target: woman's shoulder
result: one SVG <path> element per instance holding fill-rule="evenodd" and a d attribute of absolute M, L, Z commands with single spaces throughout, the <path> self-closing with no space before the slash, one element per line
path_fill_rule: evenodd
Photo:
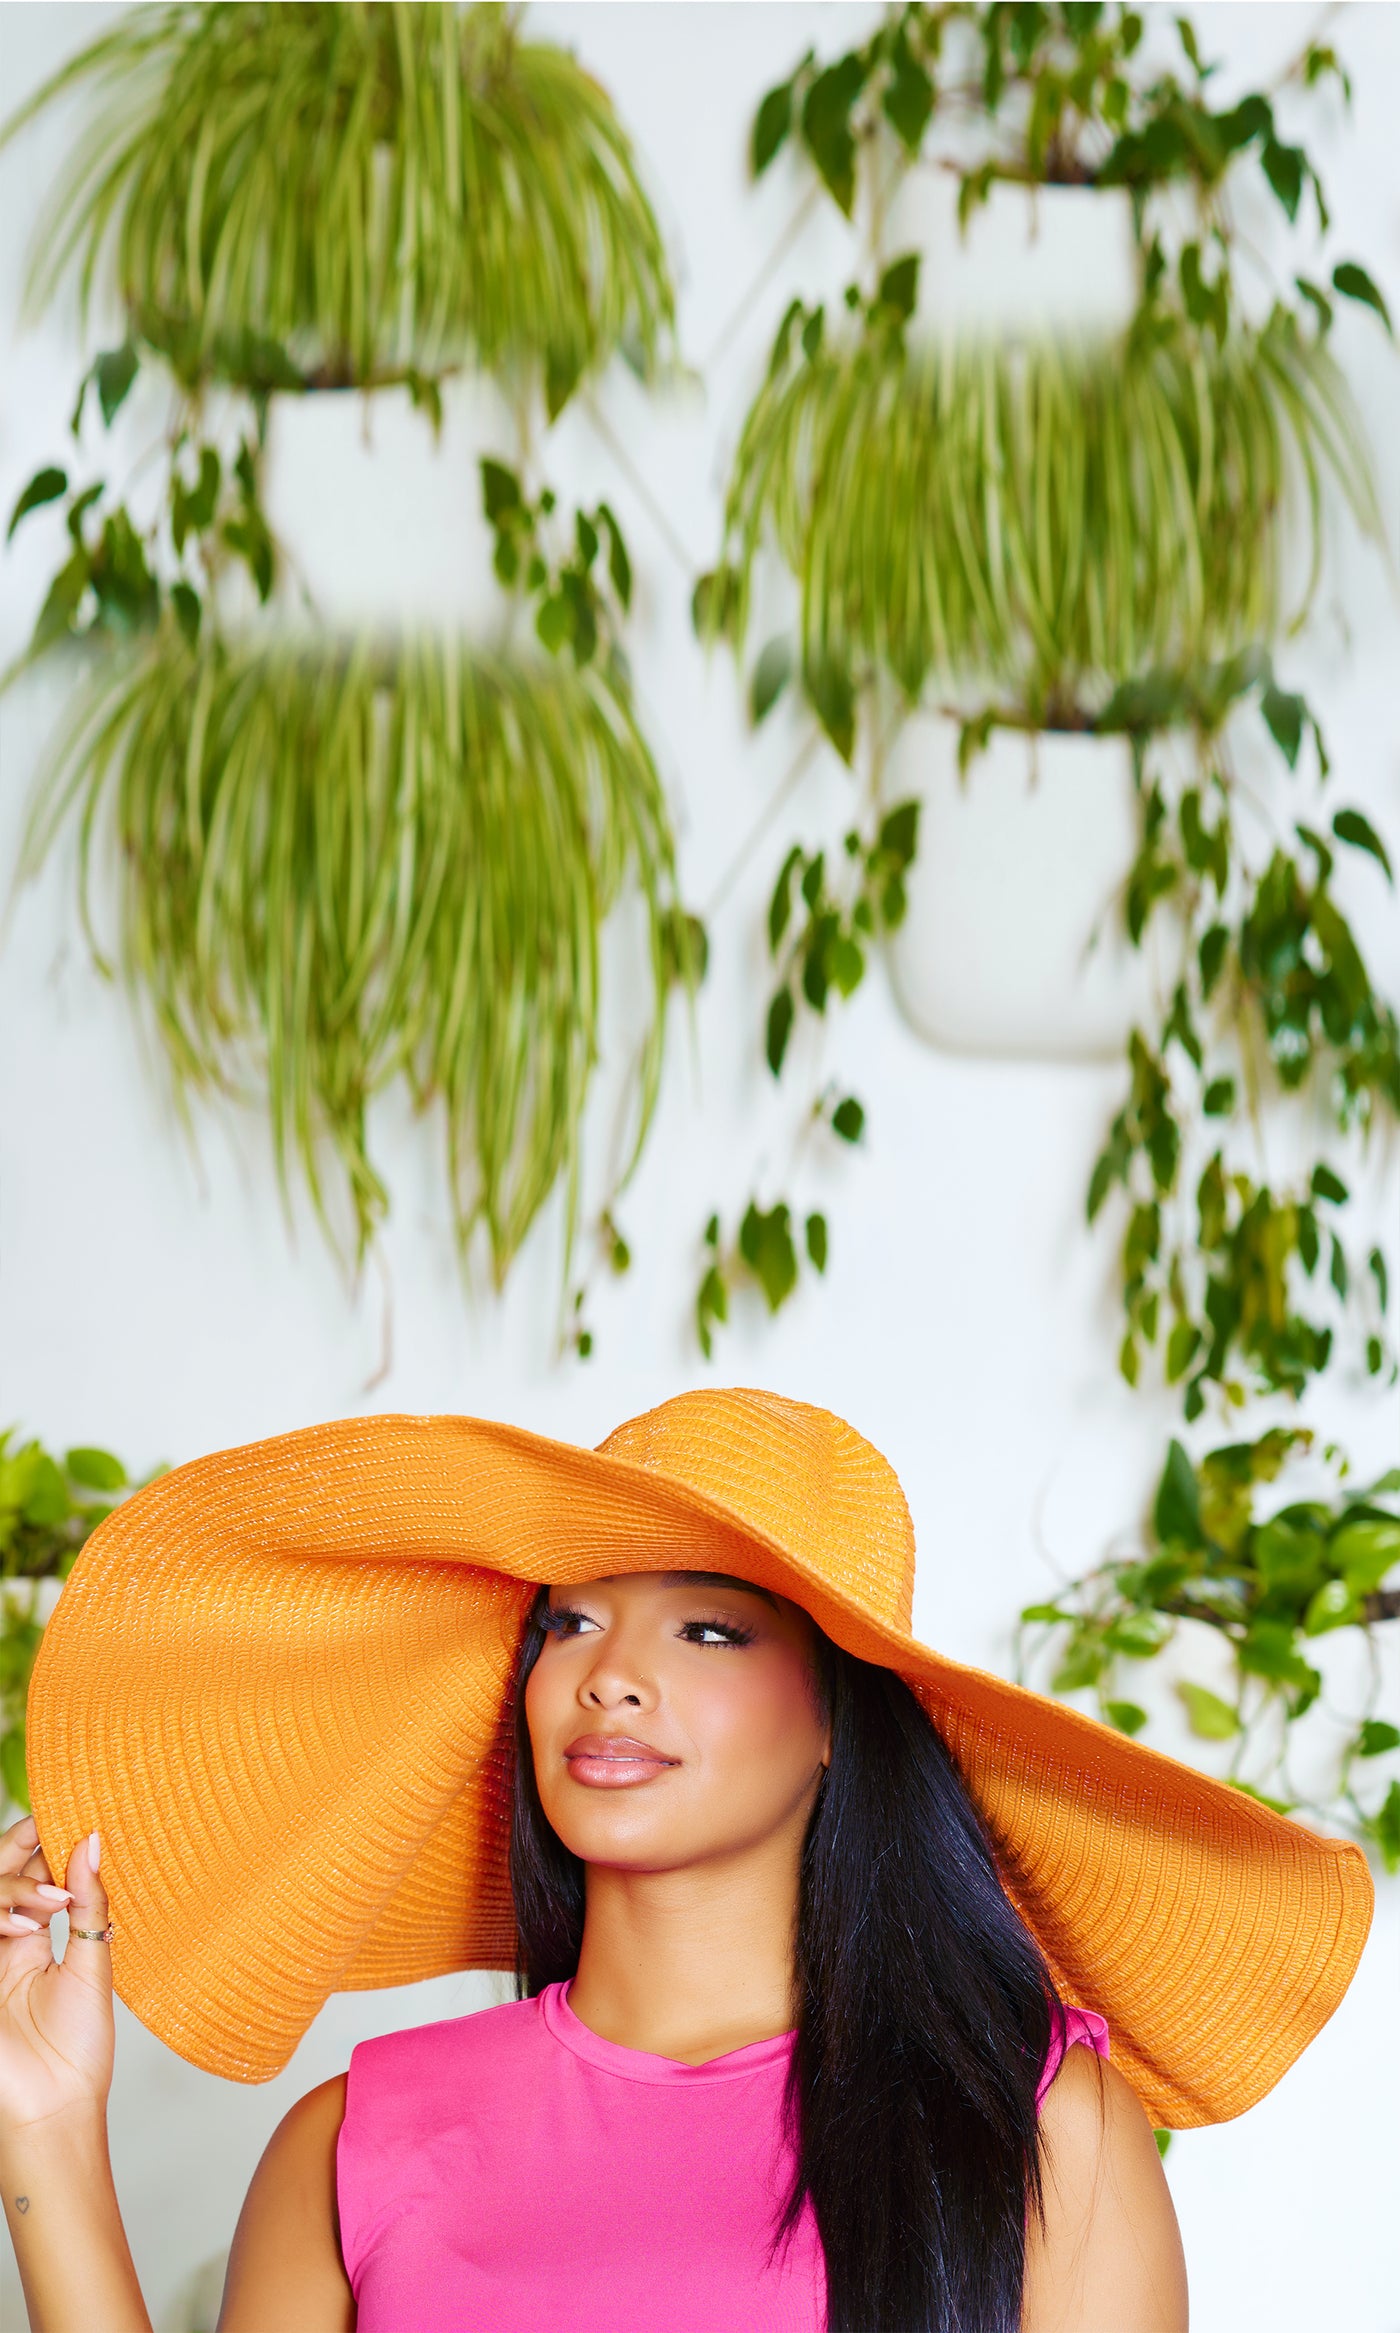
<path fill-rule="evenodd" d="M 1127 2079 L 1095 2051 L 1067 2046 L 1040 2109 L 1045 2216 L 1028 2234 L 1024 2333 L 1061 2333 L 1062 2328 L 1134 2327 L 1136 2333 L 1185 2333 L 1187 2314 L 1185 2271 L 1177 2223 L 1150 2121 Z"/>
<path fill-rule="evenodd" d="M 457 2018 L 404 2028 L 363 2040 L 352 2049 L 348 2075 L 350 2109 L 367 2090 L 420 2085 L 428 2075 L 436 2079 L 468 2071 L 474 2079 L 486 2076 L 493 2062 L 514 2062 L 538 2040 L 541 2020 L 538 2000 L 527 1999 L 469 2012 Z"/>

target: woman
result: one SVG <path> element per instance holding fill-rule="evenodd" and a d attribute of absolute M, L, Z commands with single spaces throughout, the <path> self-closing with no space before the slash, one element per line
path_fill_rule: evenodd
<path fill-rule="evenodd" d="M 393 1867 L 348 1975 L 392 1982 L 402 1897 L 419 1889 L 418 1933 L 437 1919 L 431 1880 L 442 1865 L 489 1929 L 495 1864 L 507 1846 L 491 1778 L 510 1765 L 509 1875 L 521 1998 L 513 2005 L 363 2044 L 273 2134 L 234 2240 L 222 2333 L 591 2333 L 646 2322 L 660 2333 L 1185 2333 L 1185 2271 L 1143 2094 L 1209 2086 L 1211 2054 L 1229 2057 L 1213 2007 L 1232 1988 L 1248 2069 L 1220 2078 L 1267 2085 L 1327 2013 L 1365 1936 L 1357 1861 L 1050 1705 L 915 1645 L 907 1630 L 912 1538 L 895 1477 L 848 1426 L 768 1395 L 687 1395 L 620 1430 L 598 1454 L 470 1421 L 358 1421 L 183 1469 L 119 1511 L 92 1543 L 51 1626 L 30 1700 L 36 1806 L 56 1838 L 77 1826 L 51 1797 L 95 1759 L 161 1771 L 164 1852 L 191 1878 L 219 1812 L 180 1817 L 195 1741 L 226 1813 L 243 1802 L 257 1732 L 231 1670 L 268 1581 L 303 1696 L 334 1641 L 348 1697 L 339 1717 L 345 1793 L 352 1795 L 357 1714 L 384 1706 L 355 1679 L 399 1628 L 402 1721 L 418 1741 L 414 1779 L 432 1776 L 447 1709 L 477 1738 L 454 1797 L 404 1802 L 365 1854 L 362 1827 L 341 1836 L 327 1884 L 356 1851 Z M 102 2134 L 112 2062 L 104 1871 L 81 1839 L 65 1860 L 72 1941 L 56 1966 L 44 1931 L 59 1901 L 34 1824 L 4 1838 L 0 1948 L 0 2172 L 31 2316 L 42 2333 L 148 2333 Z M 155 2026 L 215 2064 L 233 2039 L 253 2060 L 278 2022 L 235 1950 L 213 1951 L 174 1985 L 153 1932 L 141 1938 L 160 1876 L 121 1866 L 138 1961 L 122 1991 Z M 1162 1966 L 1125 1979 L 1121 1940 L 1136 1914 L 1085 1896 L 1085 1801 L 1100 1800 L 1116 1772 L 1118 1831 L 1101 1841 L 1101 1900 L 1136 1867 L 1155 1874 L 1150 1921 Z M 1078 1969 L 1064 1912 L 1104 1940 L 1103 1971 L 1139 2088 L 1105 2060 L 1104 2019 L 1063 2006 L 1041 1944 L 1052 1930 L 1060 1970 Z M 326 1703 L 277 1697 L 271 1837 L 325 1757 Z M 1199 1859 L 1227 1831 L 1231 1886 L 1242 1856 L 1268 1872 L 1270 1901 L 1303 1866 L 1276 1935 L 1222 1936 L 1222 1865 Z M 143 1556 L 151 1683 L 94 1650 L 100 1611 L 137 1551 Z M 1250 1985 L 1307 1928 L 1292 1998 L 1250 2005 Z M 185 1749 L 157 1722 L 163 1659 L 178 1648 Z M 922 1694 L 986 1738 L 961 1775 Z M 243 1745 L 242 1797 L 208 1756 L 214 1718 Z M 335 1919 L 316 1920 L 317 1868 L 304 1866 L 301 1935 L 330 1952 Z M 1194 2034 L 1167 1962 L 1185 1947 L 1205 2016 Z M 1196 1818 L 1164 1846 L 1160 1768 Z M 1123 1759 L 1156 1810 L 1136 1839 L 1124 1813 Z M 514 1669 L 483 1695 L 500 1599 Z M 1075 1787 L 1046 1815 L 1045 1739 Z M 1031 1814 L 1007 1810 L 996 1765 L 1014 1772 Z M 122 1696 L 149 1693 L 143 1736 Z"/>

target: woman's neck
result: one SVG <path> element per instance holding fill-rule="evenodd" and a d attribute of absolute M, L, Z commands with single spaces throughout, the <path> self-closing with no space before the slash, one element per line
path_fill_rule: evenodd
<path fill-rule="evenodd" d="M 579 1968 L 569 1992 L 570 2008 L 600 2038 L 694 2065 L 788 2030 L 794 2025 L 793 1963 L 801 1836 L 764 1842 L 764 1850 L 678 1870 L 648 1873 L 610 1866 L 588 1866 L 585 1923 Z"/>

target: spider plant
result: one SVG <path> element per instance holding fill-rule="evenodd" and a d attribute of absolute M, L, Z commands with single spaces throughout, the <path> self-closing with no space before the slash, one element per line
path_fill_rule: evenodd
<path fill-rule="evenodd" d="M 84 916 L 97 959 L 108 970 L 90 913 L 90 861 L 103 818 L 114 822 L 122 867 L 121 952 L 127 974 L 148 999 L 181 1095 L 265 1088 L 283 1183 L 298 1160 L 323 1223 L 343 1222 L 346 1192 L 361 1254 L 387 1204 L 366 1140 L 369 1102 L 402 1075 L 420 1106 L 442 1105 L 455 1224 L 463 1249 L 482 1225 L 498 1286 L 554 1182 L 563 1175 L 570 1238 L 577 1215 L 580 1116 L 597 1050 L 600 930 L 627 876 L 645 901 L 650 937 L 651 1011 L 637 1069 L 635 1159 L 657 1095 L 673 874 L 671 838 L 657 772 L 623 694 L 599 665 L 572 668 L 559 659 L 488 660 L 455 643 L 274 645 L 187 638 L 169 615 L 139 645 L 103 658 L 68 724 L 34 807 L 23 871 L 31 871 L 70 812 L 81 820 Z M 337 1164 L 344 1190 L 333 1204 L 326 1163 Z"/>
<path fill-rule="evenodd" d="M 103 101 L 56 192 L 36 249 L 30 300 L 39 305 L 75 259 L 85 301 L 109 245 L 132 326 L 189 380 L 213 374 L 275 386 L 368 384 L 383 378 L 432 375 L 466 361 L 491 369 L 542 368 L 551 411 L 620 345 L 647 364 L 671 324 L 672 294 L 660 234 L 608 96 L 564 50 L 520 38 L 514 11 L 395 0 L 177 3 L 135 8 L 45 83 L 5 128 L 6 137 L 74 84 L 92 86 Z"/>
<path fill-rule="evenodd" d="M 856 679 L 882 667 L 914 702 L 928 679 L 994 688 L 1040 720 L 1071 719 L 1149 665 L 1181 668 L 1302 619 L 1317 580 L 1326 480 L 1336 481 L 1361 526 L 1380 531 L 1372 482 L 1345 382 L 1325 346 L 1280 309 L 1263 328 L 1217 338 L 1158 310 L 1145 311 L 1123 343 L 1017 346 L 949 341 L 931 352 L 906 347 L 900 310 L 877 298 L 861 334 L 829 335 L 821 309 L 789 311 L 738 448 L 727 504 L 728 623 L 741 638 L 747 623 L 754 561 L 770 530 L 802 590 L 802 663 L 819 709 L 834 674 Z M 1284 609 L 1282 512 L 1293 484 L 1302 484 L 1311 557 L 1297 607 Z M 907 261 L 900 289 L 905 314 L 914 294 Z"/>

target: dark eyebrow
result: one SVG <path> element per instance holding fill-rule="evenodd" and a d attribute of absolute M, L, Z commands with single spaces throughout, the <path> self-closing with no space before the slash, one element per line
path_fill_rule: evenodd
<path fill-rule="evenodd" d="M 776 1612 L 781 1610 L 777 1597 L 762 1587 L 734 1576 L 716 1572 L 677 1570 L 651 1575 L 673 1584 L 706 1586 L 739 1591 L 756 1596 L 769 1603 Z"/>

